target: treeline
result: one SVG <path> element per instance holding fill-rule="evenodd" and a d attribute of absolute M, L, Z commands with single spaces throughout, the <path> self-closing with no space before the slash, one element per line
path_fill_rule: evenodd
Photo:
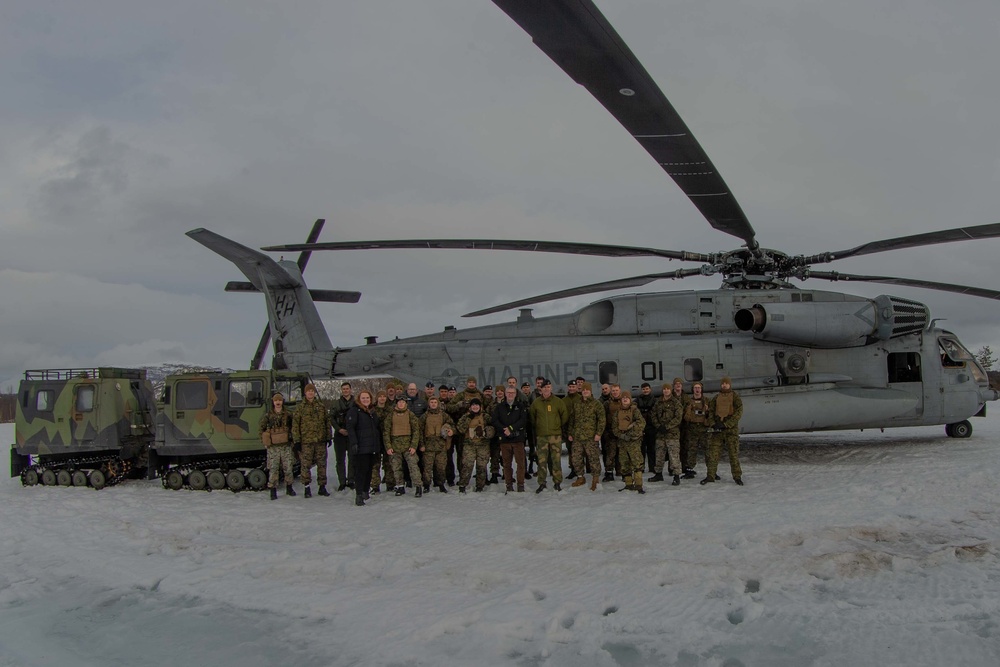
<path fill-rule="evenodd" d="M 15 421 L 16 399 L 16 393 L 0 393 L 0 423 L 7 423 Z"/>

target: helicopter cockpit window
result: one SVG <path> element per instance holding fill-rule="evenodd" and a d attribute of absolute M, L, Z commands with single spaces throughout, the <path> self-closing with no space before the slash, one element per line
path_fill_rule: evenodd
<path fill-rule="evenodd" d="M 686 381 L 691 382 L 703 380 L 703 366 L 701 358 L 690 358 L 684 360 L 684 377 Z"/>
<path fill-rule="evenodd" d="M 229 391 L 229 407 L 236 408 L 259 406 L 262 404 L 263 381 L 259 380 L 251 380 L 247 381 L 236 381 L 230 382 Z"/>
<path fill-rule="evenodd" d="M 943 337 L 939 339 L 939 347 L 943 367 L 948 368 L 968 368 L 977 382 L 984 383 L 988 382 L 985 372 L 982 370 L 972 354 L 960 344 L 957 340 L 952 338 Z"/>
<path fill-rule="evenodd" d="M 918 353 L 908 352 L 910 353 L 901 352 L 899 353 L 890 353 L 887 358 L 888 368 L 888 383 L 909 382 L 917 382 L 921 381 L 920 357 Z"/>

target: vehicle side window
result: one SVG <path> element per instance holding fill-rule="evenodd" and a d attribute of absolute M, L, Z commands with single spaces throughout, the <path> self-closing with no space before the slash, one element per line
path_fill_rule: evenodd
<path fill-rule="evenodd" d="M 92 386 L 81 386 L 77 388 L 75 406 L 76 411 L 81 412 L 94 410 L 94 406 L 95 388 Z"/>
<path fill-rule="evenodd" d="M 176 401 L 176 410 L 199 409 L 203 409 L 208 407 L 208 383 L 199 381 L 197 382 L 178 382 L 175 389 Z"/>
<path fill-rule="evenodd" d="M 251 380 L 247 381 L 234 381 L 230 382 L 229 393 L 229 407 L 245 407 L 260 406 L 262 403 L 263 381 L 259 380 Z"/>
<path fill-rule="evenodd" d="M 48 412 L 53 410 L 54 404 L 54 390 L 41 390 L 37 392 L 36 401 L 36 410 Z"/>

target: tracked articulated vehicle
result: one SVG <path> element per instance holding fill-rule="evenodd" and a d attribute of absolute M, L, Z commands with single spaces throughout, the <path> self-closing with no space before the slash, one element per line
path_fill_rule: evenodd
<path fill-rule="evenodd" d="M 44 485 L 87 486 L 99 489 L 130 477 L 161 478 L 166 489 L 263 489 L 266 485 L 266 454 L 258 435 L 258 421 L 270 406 L 270 396 L 279 391 L 286 397 L 286 408 L 293 410 L 309 380 L 308 374 L 267 370 L 185 373 L 166 377 L 161 400 L 156 402 L 153 387 L 141 369 L 102 368 L 27 371 L 19 387 L 14 443 L 11 449 L 11 476 L 20 476 L 24 486 Z"/>
<path fill-rule="evenodd" d="M 144 370 L 116 368 L 28 370 L 19 386 L 15 424 L 15 442 L 11 450 L 11 476 L 20 476 L 24 485 L 90 486 L 96 489 L 115 484 L 129 476 L 143 474 L 153 438 L 153 426 L 157 412 L 153 390 Z"/>
<path fill-rule="evenodd" d="M 258 434 L 258 422 L 270 406 L 270 398 L 277 391 L 284 395 L 286 409 L 292 411 L 301 399 L 304 386 L 311 381 L 307 374 L 269 370 L 182 374 L 168 377 L 158 407 L 155 442 L 149 455 L 148 478 L 160 477 L 165 488 L 176 490 L 186 488 L 197 490 L 229 489 L 239 491 L 245 488 L 260 490 L 267 486 L 266 453 Z"/>

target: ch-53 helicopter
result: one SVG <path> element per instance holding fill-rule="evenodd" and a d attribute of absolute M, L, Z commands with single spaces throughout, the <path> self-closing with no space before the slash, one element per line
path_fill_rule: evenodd
<path fill-rule="evenodd" d="M 576 376 L 637 390 L 641 382 L 702 381 L 707 391 L 715 391 L 726 375 L 744 399 L 743 433 L 853 429 L 945 424 L 949 437 L 968 437 L 973 432 L 968 417 L 985 415 L 985 403 L 1000 397 L 990 386 L 985 371 L 954 334 L 936 326 L 924 304 L 886 294 L 872 299 L 842 293 L 799 289 L 789 283 L 790 278 L 873 282 L 933 289 L 993 299 L 1000 299 L 1000 291 L 890 276 L 814 271 L 812 265 L 898 249 L 1000 236 L 1000 223 L 877 240 L 844 250 L 796 256 L 760 246 L 754 230 L 725 181 L 676 111 L 618 34 L 590 0 L 492 0 L 531 36 L 535 44 L 611 113 L 670 176 L 713 228 L 744 241 L 739 250 L 711 253 L 571 242 L 453 239 L 382 240 L 317 243 L 319 223 L 307 243 L 265 247 L 266 251 L 302 251 L 298 262 L 278 260 L 201 228 L 187 234 L 237 265 L 250 282 L 230 282 L 227 291 L 261 291 L 267 300 L 269 323 L 253 363 L 258 366 L 269 338 L 274 340 L 273 366 L 324 376 L 392 375 L 408 381 L 457 383 L 470 374 L 487 384 L 542 375 L 562 386 Z M 347 348 L 333 348 L 313 301 L 358 301 L 359 293 L 309 290 L 301 275 L 312 250 L 388 249 L 481 249 L 623 257 L 652 256 L 702 264 L 697 267 L 592 284 L 510 302 L 466 315 L 483 315 L 572 296 L 644 286 L 656 280 L 722 274 L 721 289 L 620 295 L 602 299 L 569 314 L 535 318 L 526 307 L 513 322 L 443 332 Z"/>

